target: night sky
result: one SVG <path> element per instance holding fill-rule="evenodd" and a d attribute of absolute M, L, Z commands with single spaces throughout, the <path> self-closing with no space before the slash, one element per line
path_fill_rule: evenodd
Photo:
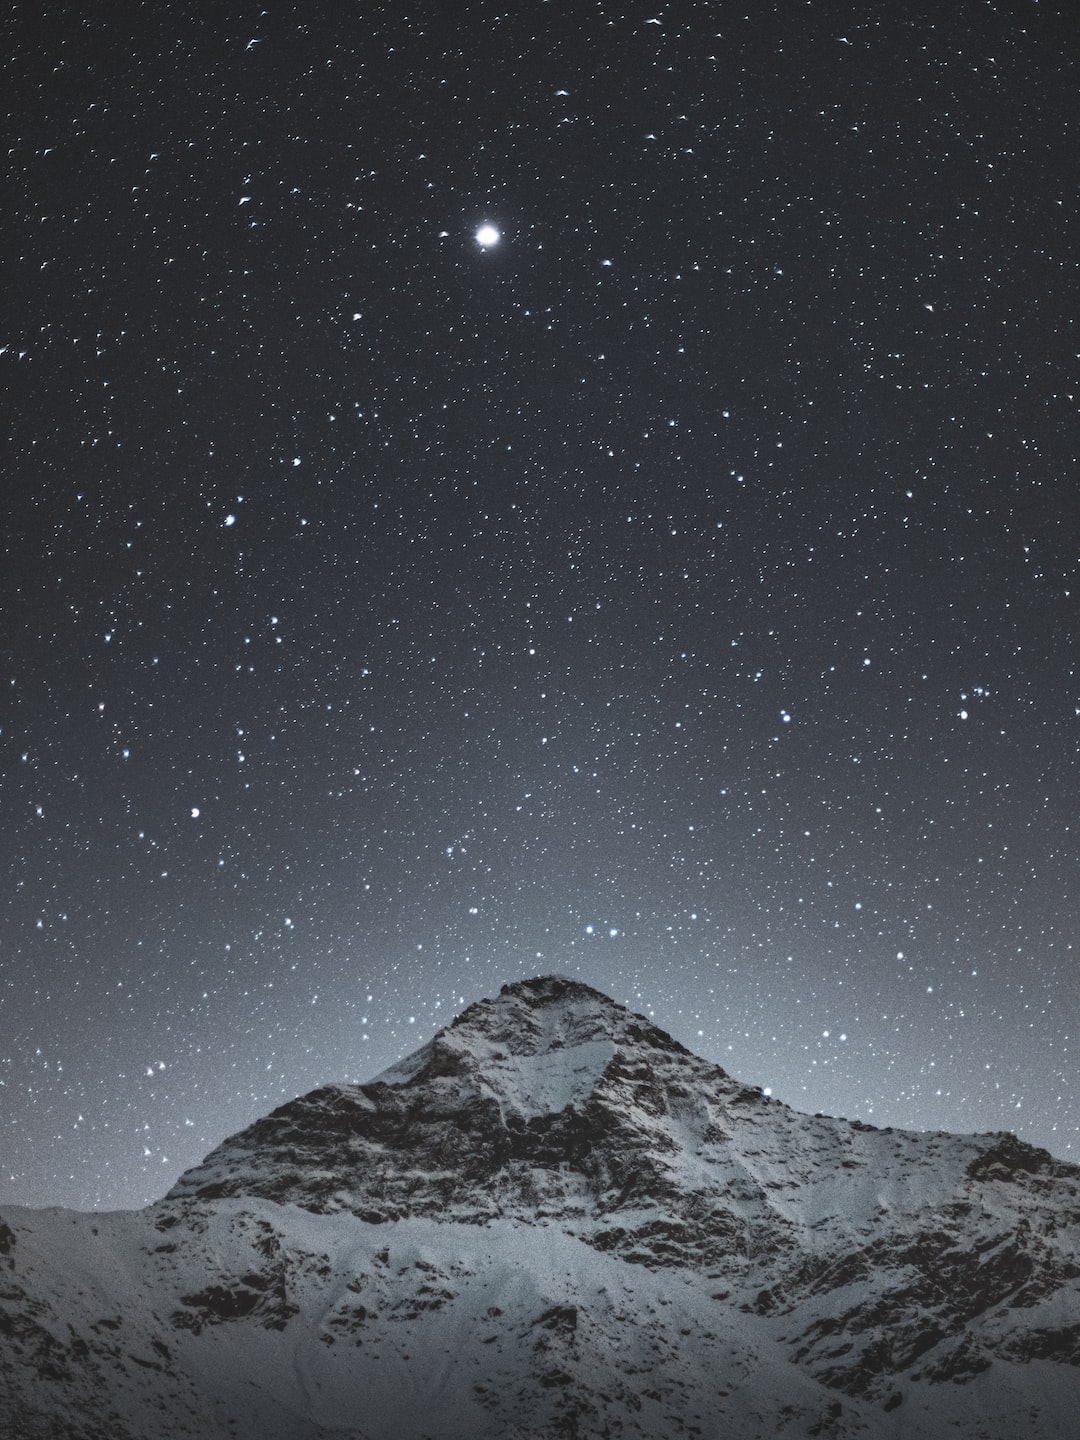
<path fill-rule="evenodd" d="M 0 498 L 0 1201 L 93 1208 L 142 1205 L 227 1134 L 318 1083 L 365 1080 L 502 983 L 548 971 L 574 975 L 650 1016 L 697 1052 L 798 1107 L 916 1128 L 1010 1129 L 1066 1158 L 1080 1158 L 1080 675 L 1078 454 L 1080 42 L 1075 13 L 1033 0 L 768 4 L 438 3 L 190 4 L 16 7 L 7 21 L 3 354 L 5 473 Z"/>

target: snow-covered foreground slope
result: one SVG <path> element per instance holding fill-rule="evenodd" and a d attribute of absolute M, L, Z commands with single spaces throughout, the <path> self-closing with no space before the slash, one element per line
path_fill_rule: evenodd
<path fill-rule="evenodd" d="M 102 1215 L 8 1209 L 0 1219 L 0 1434 L 22 1437 L 289 1440 L 534 1436 L 837 1436 L 1072 1440 L 1080 1410 L 1080 1171 L 1005 1136 L 912 1135 L 796 1113 L 747 1089 L 590 988 L 552 977 L 517 984 L 471 1009 L 420 1051 L 363 1087 L 330 1087 L 291 1103 L 224 1144 L 147 1211 Z"/>

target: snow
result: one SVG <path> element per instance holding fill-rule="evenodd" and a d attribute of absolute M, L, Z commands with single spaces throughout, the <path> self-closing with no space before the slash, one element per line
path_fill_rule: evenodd
<path fill-rule="evenodd" d="M 6 1335 L 6 1379 L 0 1376 L 0 1427 L 36 1440 L 80 1416 L 127 1440 L 341 1440 L 578 1435 L 834 1436 L 932 1440 L 1064 1440 L 1073 1434 L 1080 1352 L 1080 1172 L 1006 1136 L 920 1135 L 801 1115 L 730 1078 L 591 989 L 546 976 L 472 1007 L 428 1044 L 365 1086 L 329 1086 L 283 1108 L 227 1143 L 147 1211 L 98 1215 L 8 1209 L 0 1217 L 0 1327 Z"/>

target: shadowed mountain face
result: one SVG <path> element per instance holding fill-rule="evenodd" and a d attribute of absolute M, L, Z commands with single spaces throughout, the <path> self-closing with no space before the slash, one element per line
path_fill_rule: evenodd
<path fill-rule="evenodd" d="M 1071 1437 L 1080 1396 L 1080 1171 L 1005 1134 L 972 1137 L 896 1132 L 796 1112 L 740 1084 L 591 988 L 560 977 L 540 977 L 472 1006 L 422 1049 L 363 1086 L 330 1086 L 287 1104 L 227 1141 L 146 1212 L 100 1216 L 9 1210 L 0 1229 L 0 1417 L 20 1436 L 406 1437 L 762 1435 Z"/>

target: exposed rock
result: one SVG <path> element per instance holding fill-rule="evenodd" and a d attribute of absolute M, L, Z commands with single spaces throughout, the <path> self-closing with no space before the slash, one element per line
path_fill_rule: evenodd
<path fill-rule="evenodd" d="M 279 1108 L 222 1145 L 146 1212 L 105 1216 L 9 1210 L 0 1225 L 1 1424 L 29 1440 L 58 1435 L 275 1440 L 579 1436 L 877 1436 L 886 1414 L 892 1437 L 1064 1440 L 1075 1422 L 1080 1356 L 1080 1171 L 1010 1136 L 919 1135 L 795 1112 L 692 1054 L 657 1027 L 575 980 L 541 976 L 472 1006 L 420 1050 L 363 1086 L 326 1086 Z"/>

